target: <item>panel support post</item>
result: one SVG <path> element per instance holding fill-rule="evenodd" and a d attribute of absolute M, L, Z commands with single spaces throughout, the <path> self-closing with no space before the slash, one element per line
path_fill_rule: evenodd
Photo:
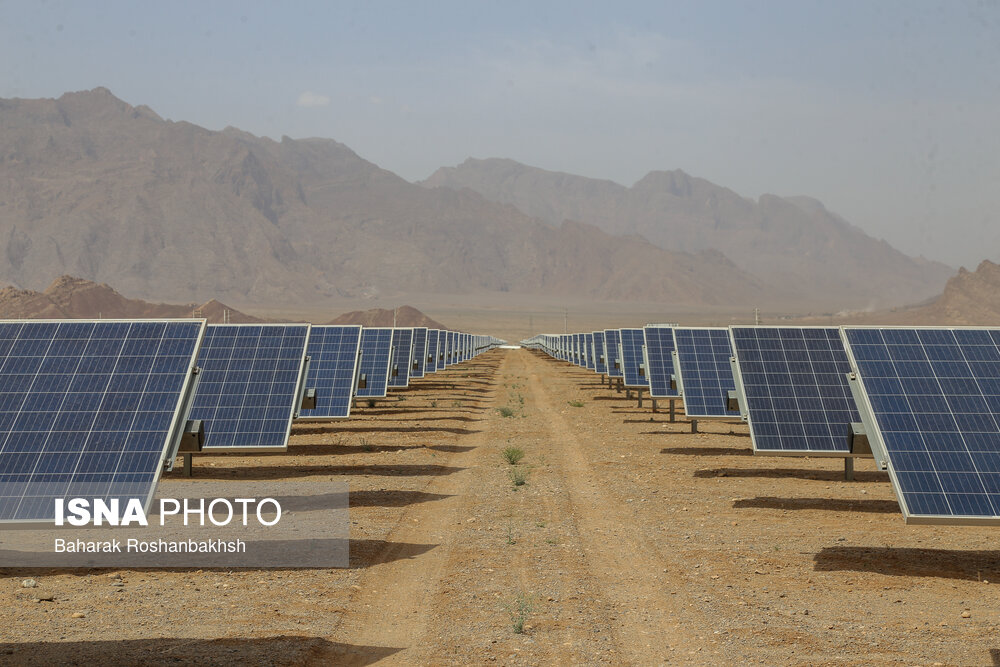
<path fill-rule="evenodd" d="M 691 422 L 691 433 L 698 433 L 698 420 L 696 419 L 692 419 Z"/>
<path fill-rule="evenodd" d="M 652 412 L 655 413 L 658 411 L 658 406 L 657 399 L 653 398 L 655 399 L 652 399 Z"/>
<path fill-rule="evenodd" d="M 854 457 L 845 457 L 844 462 L 844 477 L 845 481 L 854 481 Z"/>
<path fill-rule="evenodd" d="M 626 399 L 631 399 L 631 389 L 626 389 Z"/>
<path fill-rule="evenodd" d="M 642 389 L 637 389 L 637 393 L 638 407 L 642 409 L 643 403 Z"/>
<path fill-rule="evenodd" d="M 676 421 L 675 404 L 675 399 L 669 399 L 669 419 L 670 423 L 674 423 Z"/>
<path fill-rule="evenodd" d="M 618 378 L 616 384 L 616 388 L 618 393 L 622 392 L 623 386 L 623 382 L 622 378 Z"/>
<path fill-rule="evenodd" d="M 193 455 L 189 453 L 185 453 L 183 456 L 183 476 L 188 478 L 192 477 L 192 467 Z"/>

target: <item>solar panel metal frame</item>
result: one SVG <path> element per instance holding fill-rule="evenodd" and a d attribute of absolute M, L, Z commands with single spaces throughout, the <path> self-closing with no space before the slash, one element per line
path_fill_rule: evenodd
<path fill-rule="evenodd" d="M 429 329 L 426 327 L 414 327 L 412 355 L 409 375 L 415 379 L 419 379 L 424 377 L 424 371 L 426 363 L 428 342 L 427 338 Z"/>
<path fill-rule="evenodd" d="M 282 324 L 262 323 L 254 324 L 209 324 L 206 328 L 205 339 L 207 339 L 209 331 L 225 328 L 250 328 L 254 327 L 267 328 L 305 327 L 306 331 L 297 374 L 297 379 L 290 412 L 282 445 L 238 446 L 211 446 L 210 439 L 212 424 L 209 418 L 199 417 L 194 410 L 199 393 L 195 392 L 191 418 L 202 418 L 205 424 L 205 442 L 201 451 L 208 453 L 271 452 L 280 452 L 287 451 L 287 442 L 293 420 L 299 418 L 303 395 L 306 389 L 306 379 L 308 371 L 307 353 L 311 328 L 311 324 L 293 323 Z M 201 367 L 199 391 L 204 387 L 204 383 L 209 371 Z M 206 347 L 203 338 L 202 350 Z M 203 361 L 199 354 L 199 362 Z"/>
<path fill-rule="evenodd" d="M 593 332 L 594 357 L 595 363 L 594 369 L 597 374 L 603 375 L 607 372 L 605 344 L 605 335 L 603 330 Z"/>
<path fill-rule="evenodd" d="M 730 342 L 733 352 L 731 363 L 736 384 L 736 390 L 742 419 L 748 424 L 753 451 L 757 454 L 772 456 L 844 458 L 849 457 L 872 457 L 868 452 L 850 452 L 848 433 L 851 422 L 844 423 L 842 429 L 843 449 L 785 449 L 763 448 L 759 446 L 757 430 L 746 394 L 743 377 L 742 361 L 737 347 L 735 331 L 739 329 L 746 330 L 764 329 L 777 331 L 786 330 L 798 330 L 833 331 L 837 333 L 836 339 L 844 346 L 840 327 L 808 326 L 791 326 L 773 325 L 769 326 L 735 325 L 730 327 Z M 856 401 L 852 396 L 846 370 L 842 376 L 845 395 L 857 412 Z M 850 360 L 844 348 L 844 361 L 846 366 L 850 367 Z M 859 416 L 851 421 L 861 421 Z M 833 425 L 828 420 L 827 425 Z"/>
<path fill-rule="evenodd" d="M 153 476 L 144 499 L 138 495 L 134 496 L 142 499 L 143 511 L 148 513 L 154 495 L 163 472 L 172 470 L 199 379 L 196 370 L 196 362 L 204 335 L 207 322 L 202 318 L 157 318 L 155 319 L 71 319 L 25 319 L 1 320 L 0 324 L 30 324 L 34 325 L 53 324 L 57 325 L 66 324 L 162 324 L 179 323 L 200 325 L 186 369 L 184 385 L 178 393 L 170 424 L 166 431 L 166 435 L 157 464 L 151 472 Z M 22 518 L 0 519 L 0 525 L 10 528 L 49 525 L 53 524 L 54 518 Z M 114 498 L 123 496 L 111 493 L 109 488 L 109 493 L 102 495 L 89 495 L 85 497 L 93 498 Z M 21 495 L 19 503 L 28 495 L 26 493 Z M 80 355 L 81 361 L 86 357 Z M 95 416 L 100 412 L 94 411 Z"/>
<path fill-rule="evenodd" d="M 393 354 L 393 327 L 363 327 L 359 344 L 360 354 L 358 364 L 358 372 L 366 375 L 366 388 L 359 388 L 357 378 L 355 384 L 355 398 L 386 398 L 388 391 L 388 382 Z M 365 349 L 366 337 L 366 332 L 379 332 L 370 334 L 377 337 L 375 341 L 381 343 L 382 338 L 388 337 L 388 351 L 380 345 Z M 380 357 L 384 350 L 385 355 L 384 368 Z M 388 336 L 382 336 L 385 332 Z M 366 370 L 371 372 L 365 374 Z"/>
<path fill-rule="evenodd" d="M 605 329 L 605 346 L 606 368 L 607 375 L 611 378 L 623 378 L 622 366 L 620 358 L 619 329 Z M 615 359 L 619 359 L 619 368 L 615 370 L 614 365 Z"/>
<path fill-rule="evenodd" d="M 879 468 L 887 471 L 902 514 L 906 524 L 919 525 L 968 525 L 973 526 L 1000 525 L 1000 515 L 918 514 L 911 512 L 899 480 L 897 471 L 885 442 L 875 414 L 864 379 L 861 373 L 848 334 L 849 330 L 945 331 L 954 332 L 960 330 L 994 332 L 1000 335 L 1000 327 L 972 326 L 967 327 L 901 326 L 846 326 L 841 328 L 843 342 L 854 370 L 851 374 L 849 380 L 873 455 Z M 1000 350 L 1000 345 L 995 338 L 992 343 Z M 968 359 L 963 356 L 963 361 L 968 365 Z M 924 433 L 918 429 L 915 433 Z M 935 476 L 940 471 L 934 470 Z"/>
<path fill-rule="evenodd" d="M 393 331 L 391 342 L 392 347 L 389 374 L 387 380 L 387 387 L 396 389 L 408 387 L 412 360 L 414 327 L 395 327 Z M 394 380 L 392 373 L 394 366 L 397 372 Z M 406 362 L 402 362 L 405 356 Z M 402 377 L 402 382 L 398 379 Z"/>
<path fill-rule="evenodd" d="M 301 411 L 298 420 L 303 421 L 327 421 L 337 419 L 345 419 L 349 417 L 358 380 L 361 332 L 363 328 L 359 325 L 312 325 L 310 332 L 310 341 L 306 348 L 306 353 L 310 358 L 310 364 L 306 377 L 306 386 L 317 390 L 317 406 L 328 400 L 323 395 L 323 391 L 330 391 L 330 401 L 338 397 L 333 390 L 340 388 L 326 385 L 317 382 L 313 374 L 327 371 L 326 365 L 330 361 L 321 358 L 320 353 L 315 350 L 310 354 L 309 346 L 324 338 L 325 330 L 338 329 L 356 331 L 352 344 L 348 342 L 353 350 L 350 379 L 347 385 L 348 391 L 343 414 L 315 414 L 316 410 Z"/>
<path fill-rule="evenodd" d="M 425 375 L 437 372 L 437 362 L 439 346 L 439 338 L 440 332 L 438 329 L 428 328 L 424 371 Z"/>
<path fill-rule="evenodd" d="M 679 390 L 670 388 L 670 383 L 675 374 L 674 361 L 672 353 L 675 345 L 673 331 L 676 325 L 672 324 L 648 324 L 643 327 L 643 333 L 645 345 L 645 360 L 649 385 L 649 394 L 651 398 L 661 399 L 680 398 Z M 669 350 L 663 351 L 661 347 L 662 340 L 655 337 L 651 345 L 650 330 L 666 331 L 669 339 Z M 665 390 L 661 392 L 659 387 L 661 375 L 665 376 L 664 381 Z M 660 364 L 661 359 L 670 366 Z"/>
<path fill-rule="evenodd" d="M 590 333 L 584 333 L 585 367 L 590 370 L 595 370 L 595 362 L 593 349 L 594 347 L 594 335 L 591 331 Z"/>
<path fill-rule="evenodd" d="M 619 348 L 622 360 L 621 367 L 623 375 L 623 385 L 630 389 L 649 389 L 648 373 L 641 376 L 639 366 L 644 363 L 645 352 L 644 354 L 645 341 L 644 330 L 640 328 L 621 328 L 619 332 Z"/>
<path fill-rule="evenodd" d="M 685 416 L 692 418 L 707 419 L 742 419 L 739 411 L 726 411 L 726 414 L 711 414 L 703 412 L 691 411 L 684 389 L 683 365 L 680 358 L 680 347 L 677 341 L 677 335 L 679 331 L 706 331 L 723 332 L 729 348 L 729 352 L 725 362 L 724 368 L 728 369 L 731 377 L 732 373 L 731 359 L 732 355 L 732 345 L 729 341 L 729 332 L 727 327 L 677 327 L 673 329 L 675 340 L 675 348 L 672 353 L 677 386 L 680 396 L 684 400 Z M 720 393 L 719 399 L 725 406 L 727 397 Z M 733 390 L 735 390 L 735 377 L 733 377 Z"/>

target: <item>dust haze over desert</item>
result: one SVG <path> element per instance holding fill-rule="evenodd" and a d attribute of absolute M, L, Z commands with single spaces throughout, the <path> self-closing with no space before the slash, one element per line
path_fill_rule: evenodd
<path fill-rule="evenodd" d="M 204 318 L 211 323 L 300 322 L 451 329 L 518 341 L 535 335 L 676 322 L 691 326 L 748 324 L 1000 326 L 1000 5 L 994 2 L 758 3 L 311 3 L 290 6 L 184 2 L 155 5 L 7 2 L 0 9 L 0 319 Z M 857 484 L 845 485 L 835 462 L 752 458 L 746 425 L 715 422 L 697 431 L 644 409 L 584 371 L 525 350 L 494 350 L 378 402 L 360 404 L 347 422 L 293 426 L 287 455 L 198 456 L 197 473 L 209 480 L 348 479 L 351 489 L 351 567 L 340 570 L 38 572 L 42 600 L 20 589 L 23 573 L 6 570 L 0 664 L 53 664 L 75 659 L 118 663 L 427 664 L 997 664 L 1000 619 L 988 584 L 1000 576 L 992 532 L 902 525 L 886 472 L 860 461 Z M 513 444 L 525 448 L 531 480 L 519 491 L 500 455 Z M 508 631 L 522 589 L 531 595 L 528 631 Z"/>

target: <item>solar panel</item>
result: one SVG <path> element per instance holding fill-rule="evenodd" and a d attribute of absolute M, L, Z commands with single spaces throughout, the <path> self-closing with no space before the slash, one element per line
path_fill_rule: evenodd
<path fill-rule="evenodd" d="M 586 361 L 586 367 L 591 370 L 595 370 L 595 359 L 593 350 L 594 346 L 594 333 L 584 333 L 584 346 Z"/>
<path fill-rule="evenodd" d="M 300 419 L 320 419 L 345 418 L 349 416 L 354 393 L 357 370 L 359 346 L 362 328 L 356 325 L 342 326 L 312 326 L 306 353 L 310 358 L 306 386 L 316 390 L 316 408 L 300 410 Z"/>
<path fill-rule="evenodd" d="M 851 384 L 876 462 L 888 471 L 904 515 L 908 523 L 942 523 L 971 524 L 1000 522 L 1000 334 L 1000 329 L 968 328 L 847 328 L 842 331 L 856 375 Z"/>
<path fill-rule="evenodd" d="M 164 464 L 171 464 L 185 423 L 194 382 L 193 368 L 205 328 L 204 320 L 105 321 L 34 321 L 0 321 L 0 523 L 53 522 L 55 515 L 55 499 L 80 497 L 125 503 L 138 498 L 147 510 Z"/>
<path fill-rule="evenodd" d="M 454 352 L 454 332 L 450 331 L 444 331 L 444 338 L 443 350 L 444 358 L 444 367 L 451 366 L 454 362 L 453 356 Z"/>
<path fill-rule="evenodd" d="M 607 329 L 605 332 L 605 344 L 607 368 L 607 373 L 609 377 L 618 378 L 622 378 L 623 374 L 621 366 L 621 360 L 619 330 L 615 329 Z"/>
<path fill-rule="evenodd" d="M 438 363 L 440 344 L 439 340 L 440 330 L 434 329 L 428 329 L 427 336 L 427 353 L 425 359 L 425 373 L 432 373 L 439 370 Z"/>
<path fill-rule="evenodd" d="M 740 413 L 727 409 L 727 394 L 736 387 L 730 362 L 732 354 L 728 330 L 724 328 L 674 328 L 675 346 L 674 356 L 677 385 L 684 402 L 686 415 L 690 417 L 738 417 Z"/>
<path fill-rule="evenodd" d="M 390 362 L 392 351 L 392 328 L 366 328 L 362 330 L 360 346 L 359 377 L 365 377 L 365 386 L 357 388 L 355 393 L 356 397 L 378 398 L 386 396 Z"/>
<path fill-rule="evenodd" d="M 413 331 L 413 339 L 412 358 L 409 372 L 411 377 L 416 378 L 423 378 L 427 358 L 428 340 L 428 328 L 424 327 L 416 327 Z"/>
<path fill-rule="evenodd" d="M 197 361 L 200 371 L 200 378 L 189 418 L 203 420 L 205 432 L 203 449 L 246 450 L 254 451 L 285 450 L 292 420 L 298 413 L 301 403 L 305 369 L 306 346 L 309 336 L 310 324 L 233 325 L 208 325 Z"/>
<path fill-rule="evenodd" d="M 737 387 L 742 412 L 749 425 L 754 451 L 772 454 L 845 456 L 851 453 L 847 434 L 851 423 L 861 421 L 846 377 L 852 368 L 843 345 L 839 327 L 766 327 L 734 326 L 731 330 L 731 340 L 735 356 Z"/>
<path fill-rule="evenodd" d="M 607 366 L 605 360 L 605 331 L 597 331 L 593 333 L 594 354 L 595 366 L 595 372 L 604 375 L 607 371 Z"/>
<path fill-rule="evenodd" d="M 409 370 L 411 363 L 413 328 L 394 328 L 392 332 L 392 357 L 389 370 L 388 387 L 406 387 L 409 383 Z"/>
<path fill-rule="evenodd" d="M 651 398 L 677 398 L 680 394 L 676 387 L 671 388 L 674 370 L 672 353 L 674 349 L 673 326 L 647 325 L 643 331 L 646 350 L 647 373 Z"/>
<path fill-rule="evenodd" d="M 621 351 L 621 363 L 625 386 L 635 388 L 648 388 L 648 380 L 645 374 L 644 363 L 644 335 L 642 329 L 632 328 L 619 329 L 619 343 Z"/>

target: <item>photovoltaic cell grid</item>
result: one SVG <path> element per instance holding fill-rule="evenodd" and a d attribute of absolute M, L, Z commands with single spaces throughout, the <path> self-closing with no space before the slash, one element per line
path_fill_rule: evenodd
<path fill-rule="evenodd" d="M 875 427 L 875 435 L 884 446 L 887 463 L 905 517 L 913 522 L 996 523 L 1000 518 L 1000 347 L 1000 329 L 905 329 L 845 328 L 844 334 L 857 374 L 861 392 L 859 402 Z"/>
<path fill-rule="evenodd" d="M 640 365 L 644 363 L 643 355 L 644 335 L 642 329 L 632 328 L 625 328 L 620 330 L 620 343 L 622 350 L 622 370 L 625 387 L 642 388 L 648 387 L 648 378 L 640 373 Z"/>
<path fill-rule="evenodd" d="M 392 346 L 393 328 L 363 328 L 360 343 L 361 355 L 359 361 L 359 373 L 366 376 L 366 388 L 356 388 L 356 396 L 374 398 L 385 397 L 387 392 L 387 384 Z"/>
<path fill-rule="evenodd" d="M 761 327 L 731 327 L 731 333 L 743 398 L 754 449 L 769 453 L 849 454 L 848 434 L 851 422 L 861 421 L 847 379 L 851 366 L 842 342 L 839 328 Z"/>
<path fill-rule="evenodd" d="M 451 366 L 454 362 L 454 332 L 450 331 L 446 331 L 444 334 L 444 367 Z"/>
<path fill-rule="evenodd" d="M 594 350 L 595 368 L 595 372 L 604 375 L 607 371 L 607 365 L 602 359 L 605 354 L 605 335 L 604 331 L 598 331 L 593 333 Z"/>
<path fill-rule="evenodd" d="M 440 344 L 439 336 L 441 332 L 436 329 L 428 329 L 427 336 L 427 351 L 426 358 L 425 373 L 431 373 L 439 370 L 438 363 Z"/>
<path fill-rule="evenodd" d="M 607 376 L 617 378 L 624 377 L 619 363 L 619 368 L 615 368 L 615 361 L 619 360 L 619 331 L 616 329 L 605 330 L 605 350 L 607 369 Z"/>
<path fill-rule="evenodd" d="M 204 321 L 62 321 L 0 322 L 0 522 L 53 522 L 55 498 L 79 497 L 116 500 L 123 505 L 132 499 L 139 499 L 147 509 L 178 425 L 185 416 L 179 413 L 191 382 L 193 368 L 204 330 Z"/>
<path fill-rule="evenodd" d="M 388 387 L 406 387 L 409 383 L 409 372 L 412 349 L 413 328 L 394 328 L 392 335 L 392 357 L 389 370 Z"/>
<path fill-rule="evenodd" d="M 204 449 L 218 449 L 285 450 L 293 417 L 298 413 L 303 368 L 310 326 L 306 324 L 289 325 L 208 325 L 197 361 L 200 370 L 200 378 L 189 418 L 203 420 L 205 431 Z"/>
<path fill-rule="evenodd" d="M 685 407 L 685 414 L 690 417 L 737 417 L 739 412 L 727 410 L 727 391 L 736 389 L 730 360 L 732 353 L 728 330 L 724 328 L 674 328 L 676 364 L 675 370 Z"/>
<path fill-rule="evenodd" d="M 594 347 L 594 333 L 584 333 L 584 347 L 586 355 L 586 368 L 593 370 L 595 369 L 595 362 L 593 349 Z"/>
<path fill-rule="evenodd" d="M 675 388 L 671 390 L 671 379 L 674 372 L 672 353 L 674 349 L 673 327 L 648 326 L 643 329 L 646 348 L 647 372 L 651 398 L 675 398 L 679 396 L 679 391 Z"/>
<path fill-rule="evenodd" d="M 361 328 L 361 326 L 312 326 L 306 353 L 310 358 L 306 387 L 316 389 L 316 408 L 300 410 L 300 419 L 316 419 L 345 418 L 349 416 L 355 383 Z"/>
<path fill-rule="evenodd" d="M 412 358 L 409 373 L 413 378 L 423 378 L 427 355 L 428 331 L 427 327 L 417 327 L 413 329 L 413 339 Z"/>

